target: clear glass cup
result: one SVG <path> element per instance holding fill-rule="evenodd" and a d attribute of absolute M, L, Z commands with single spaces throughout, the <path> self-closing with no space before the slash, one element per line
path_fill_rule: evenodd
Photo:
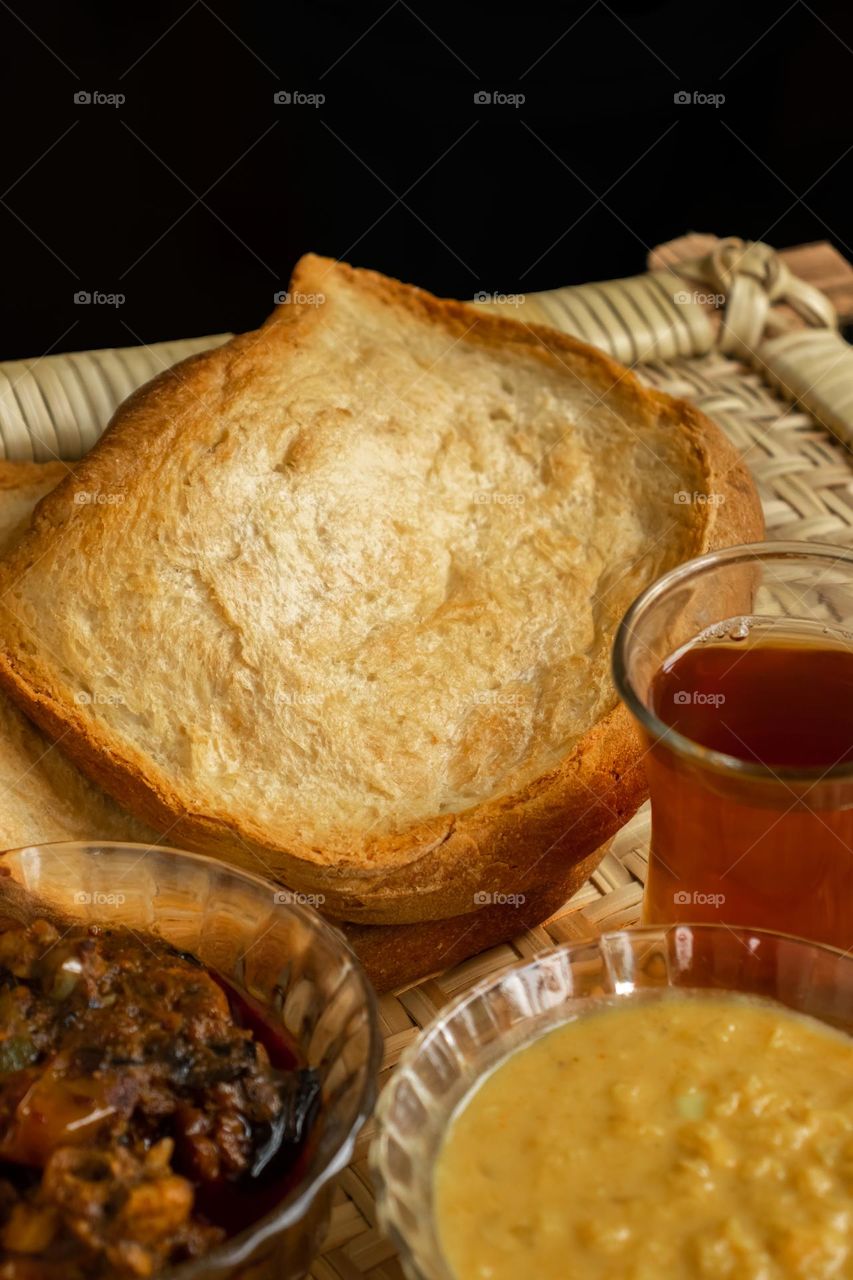
<path fill-rule="evenodd" d="M 304 1175 L 273 1211 L 202 1258 L 158 1276 L 158 1280 L 299 1280 L 306 1275 L 327 1226 L 333 1178 L 350 1163 L 357 1134 L 372 1111 L 382 1046 L 373 991 L 340 932 L 277 885 L 216 860 L 175 849 L 132 844 L 68 842 L 28 847 L 0 855 L 0 913 L 26 920 L 45 910 L 76 922 L 128 927 L 154 934 L 198 958 L 261 1008 L 271 1025 L 283 1025 L 308 1066 L 318 1069 L 322 1083 L 320 1128 Z"/>
<path fill-rule="evenodd" d="M 376 1109 L 377 1129 L 370 1155 L 379 1221 L 397 1249 L 408 1280 L 455 1280 L 441 1250 L 434 1211 L 433 1176 L 441 1145 L 455 1111 L 477 1081 L 509 1054 L 577 1014 L 592 1011 L 603 1002 L 654 998 L 673 989 L 707 988 L 763 996 L 853 1035 L 853 958 L 826 947 L 777 934 L 709 925 L 679 925 L 664 929 L 646 928 L 606 934 L 593 942 L 560 946 L 482 982 L 451 1003 L 404 1054 Z"/>
<path fill-rule="evenodd" d="M 853 764 L 849 761 L 818 768 L 775 767 L 707 748 L 663 722 L 651 707 L 651 683 L 665 661 L 699 635 L 772 640 L 791 638 L 810 645 L 853 648 L 853 549 L 826 545 L 778 542 L 733 547 L 689 561 L 662 577 L 640 596 L 623 619 L 615 640 L 613 663 L 615 687 L 633 715 L 641 735 L 652 809 L 652 837 L 643 917 L 646 923 L 715 921 L 778 930 L 828 943 L 845 950 L 853 946 Z M 774 710 L 784 728 L 784 705 Z"/>

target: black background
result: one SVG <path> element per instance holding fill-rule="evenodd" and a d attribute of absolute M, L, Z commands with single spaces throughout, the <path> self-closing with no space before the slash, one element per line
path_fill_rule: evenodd
<path fill-rule="evenodd" d="M 0 15 L 3 60 L 2 291 L 0 358 L 248 329 L 263 320 L 300 254 L 310 249 L 390 273 L 446 295 L 468 297 L 479 291 L 521 292 L 641 271 L 648 248 L 691 229 L 765 239 L 778 246 L 826 238 L 852 258 L 849 209 L 853 172 L 850 90 L 853 79 L 853 22 L 844 3 L 631 3 L 431 5 L 419 0 L 374 5 L 315 0 L 298 3 L 73 3 L 54 6 L 1 2 Z M 74 304 L 79 290 L 125 295 L 122 306 Z M 125 94 L 122 106 L 74 103 L 75 92 Z M 477 91 L 524 94 L 524 105 L 474 103 Z M 325 95 L 322 106 L 274 103 L 278 91 Z M 723 105 L 674 102 L 679 91 L 726 95 Z"/>

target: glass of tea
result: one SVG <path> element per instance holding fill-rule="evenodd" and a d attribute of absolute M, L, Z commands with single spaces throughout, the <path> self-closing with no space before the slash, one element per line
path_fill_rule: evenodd
<path fill-rule="evenodd" d="M 693 559 L 662 577 L 638 598 L 622 621 L 614 646 L 614 682 L 640 728 L 651 800 L 652 834 L 644 912 L 646 923 L 709 921 L 768 928 L 825 942 L 845 951 L 853 949 L 853 549 L 816 544 L 778 542 L 738 546 Z"/>

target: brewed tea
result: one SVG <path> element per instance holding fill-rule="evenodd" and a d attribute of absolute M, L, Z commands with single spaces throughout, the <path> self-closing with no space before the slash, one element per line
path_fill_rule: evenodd
<path fill-rule="evenodd" d="M 754 621 L 720 639 L 701 639 L 679 650 L 658 670 L 649 690 L 650 706 L 660 719 L 706 751 L 697 755 L 674 750 L 665 738 L 649 742 L 646 764 L 653 801 L 653 832 L 645 915 L 650 922 L 711 920 L 780 930 L 824 941 L 846 950 L 853 945 L 853 812 L 850 783 L 853 772 L 853 648 L 822 628 L 783 632 Z"/>

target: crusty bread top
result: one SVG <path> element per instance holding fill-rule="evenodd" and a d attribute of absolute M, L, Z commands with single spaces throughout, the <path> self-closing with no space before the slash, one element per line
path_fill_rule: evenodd
<path fill-rule="evenodd" d="M 0 849 L 10 849 L 29 844 L 74 839 L 95 839 L 149 841 L 153 835 L 83 776 L 52 742 L 37 730 L 6 696 L 0 693 Z M 61 463 L 13 463 L 0 461 L 0 555 L 8 551 L 29 521 L 34 505 L 69 473 L 69 467 Z"/>
<path fill-rule="evenodd" d="M 33 527 L 0 569 L 1 679 L 46 724 L 67 729 L 78 758 L 132 807 L 191 814 L 216 829 L 328 866 L 407 857 L 409 832 L 523 788 L 554 767 L 616 703 L 607 668 L 615 623 L 636 593 L 667 568 L 709 544 L 714 504 L 676 501 L 677 492 L 702 490 L 709 474 L 707 439 L 700 415 L 650 390 L 599 352 L 551 330 L 533 328 L 311 255 L 299 263 L 288 302 L 259 330 L 167 372 L 124 404 L 103 440 L 40 509 Z"/>

